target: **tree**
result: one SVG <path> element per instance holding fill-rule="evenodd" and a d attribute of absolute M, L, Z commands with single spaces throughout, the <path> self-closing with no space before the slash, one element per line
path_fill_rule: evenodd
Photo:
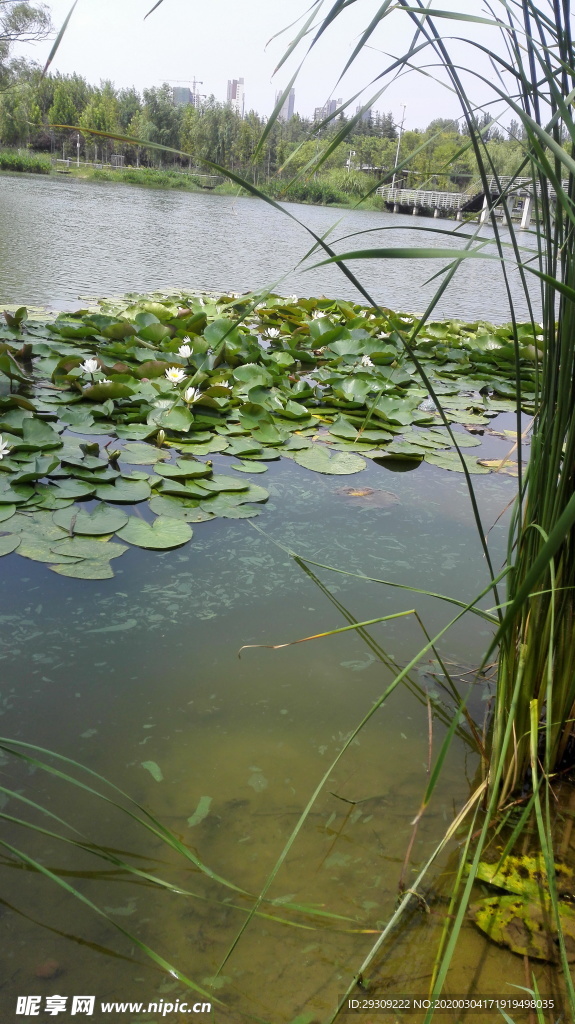
<path fill-rule="evenodd" d="M 41 3 L 37 4 L 25 2 L 21 0 L 0 0 L 0 84 L 4 84 L 10 77 L 11 66 L 10 55 L 13 45 L 18 42 L 31 42 L 45 37 L 52 27 L 49 12 L 45 5 Z"/>

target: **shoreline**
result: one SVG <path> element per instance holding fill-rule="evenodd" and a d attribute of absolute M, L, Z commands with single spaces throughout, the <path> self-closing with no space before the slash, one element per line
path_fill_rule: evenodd
<path fill-rule="evenodd" d="M 47 172 L 42 172 L 42 177 L 72 176 L 75 180 L 118 184 L 157 191 L 175 191 L 196 194 L 205 194 L 251 198 L 258 198 L 231 182 L 224 182 L 213 187 L 202 186 L 194 180 L 194 174 L 166 169 L 140 168 L 130 167 L 118 169 L 110 167 L 96 168 L 71 165 L 65 168 L 54 166 Z M 338 209 L 359 209 L 368 212 L 385 212 L 385 208 L 379 199 L 369 196 L 365 201 L 358 204 L 357 197 L 350 197 L 348 201 L 339 199 L 332 202 L 321 202 L 316 197 L 308 198 L 300 196 L 278 195 L 266 190 L 265 186 L 256 186 L 268 197 L 278 202 Z M 0 176 L 10 176 L 24 174 L 39 174 L 31 168 L 18 169 L 0 166 Z"/>

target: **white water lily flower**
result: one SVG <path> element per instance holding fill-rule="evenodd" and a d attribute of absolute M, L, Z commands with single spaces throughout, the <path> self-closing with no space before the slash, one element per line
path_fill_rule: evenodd
<path fill-rule="evenodd" d="M 183 369 L 178 367 L 173 366 L 166 369 L 165 374 L 167 380 L 171 382 L 174 386 L 181 382 L 185 377 L 186 373 Z"/>
<path fill-rule="evenodd" d="M 265 333 L 268 338 L 275 338 L 279 337 L 281 331 L 277 328 L 271 327 L 267 329 Z"/>
<path fill-rule="evenodd" d="M 0 460 L 11 450 L 11 446 L 8 443 L 3 441 L 1 434 L 0 437 Z"/>
<path fill-rule="evenodd" d="M 316 319 L 323 318 L 325 314 L 324 315 L 323 311 L 318 310 L 314 310 L 312 314 L 312 319 Z"/>
<path fill-rule="evenodd" d="M 373 363 L 367 354 L 363 354 L 361 361 L 361 366 L 366 367 L 373 367 Z"/>
<path fill-rule="evenodd" d="M 298 296 L 294 294 L 294 295 L 289 296 L 289 299 L 291 303 L 297 303 L 298 301 Z"/>
<path fill-rule="evenodd" d="M 181 357 L 185 358 L 189 358 L 192 353 L 192 349 L 189 343 L 191 339 L 188 337 L 183 338 L 183 343 L 178 350 L 177 354 Z"/>
<path fill-rule="evenodd" d="M 89 374 L 93 374 L 99 370 L 99 365 L 97 360 L 93 358 L 89 358 L 84 361 L 80 366 L 80 368 L 84 373 Z"/>
<path fill-rule="evenodd" d="M 106 378 L 102 378 L 98 383 L 103 384 L 111 384 L 113 383 L 110 379 Z"/>
<path fill-rule="evenodd" d="M 188 387 L 185 391 L 183 396 L 186 403 L 191 404 L 199 400 L 201 393 L 200 389 L 192 387 Z"/>

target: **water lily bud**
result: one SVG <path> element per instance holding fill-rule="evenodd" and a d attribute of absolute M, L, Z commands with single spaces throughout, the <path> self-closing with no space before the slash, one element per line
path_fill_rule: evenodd
<path fill-rule="evenodd" d="M 156 447 L 160 447 L 164 444 L 166 437 L 165 431 L 161 428 L 156 435 Z"/>
<path fill-rule="evenodd" d="M 115 449 L 117 450 L 108 451 L 108 459 L 110 463 L 116 463 L 120 457 L 122 453 L 120 449 Z"/>

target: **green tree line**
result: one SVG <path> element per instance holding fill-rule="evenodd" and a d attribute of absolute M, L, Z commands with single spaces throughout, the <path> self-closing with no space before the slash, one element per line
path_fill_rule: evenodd
<path fill-rule="evenodd" d="M 142 95 L 134 88 L 117 89 L 109 80 L 94 86 L 79 75 L 41 75 L 39 68 L 21 63 L 14 65 L 0 95 L 0 144 L 75 158 L 79 141 L 82 159 L 107 163 L 112 153 L 121 154 L 127 166 L 188 167 L 197 171 L 208 170 L 208 161 L 216 162 L 263 186 L 275 178 L 286 180 L 301 172 L 314 176 L 314 164 L 320 159 L 328 141 L 348 123 L 343 114 L 324 126 L 296 115 L 288 122 L 276 121 L 255 161 L 255 149 L 267 120 L 252 109 L 242 119 L 230 106 L 209 96 L 198 109 L 191 105 L 174 105 L 169 84 L 144 89 Z M 410 187 L 465 189 L 478 177 L 475 158 L 457 121 L 437 118 L 425 129 L 402 132 L 400 161 L 413 154 L 399 181 Z M 321 176 L 328 172 L 339 190 L 357 194 L 366 186 L 365 170 L 379 176 L 393 171 L 397 152 L 397 128 L 392 114 L 376 113 L 354 125 L 344 147 L 338 147 L 321 166 Z M 513 122 L 505 131 L 495 126 L 487 112 L 479 120 L 496 171 L 511 175 L 519 167 L 523 153 L 522 130 Z M 90 130 L 137 138 L 143 145 L 130 145 L 90 135 Z M 159 143 L 190 154 L 187 159 L 146 148 L 146 143 Z M 54 125 L 78 126 L 79 131 L 58 128 Z"/>

